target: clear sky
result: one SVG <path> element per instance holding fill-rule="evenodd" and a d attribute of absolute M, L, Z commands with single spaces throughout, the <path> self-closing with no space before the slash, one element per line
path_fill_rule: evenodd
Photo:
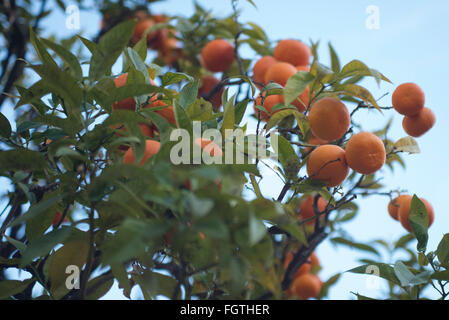
<path fill-rule="evenodd" d="M 290 0 L 254 0 L 258 9 L 241 0 L 239 5 L 242 9 L 241 22 L 253 22 L 261 26 L 273 41 L 287 38 L 320 41 L 320 60 L 326 64 L 330 63 L 326 44 L 330 41 L 339 55 L 342 65 L 355 58 L 382 72 L 392 81 L 393 85 L 383 83 L 379 89 L 372 78 L 362 83 L 377 97 L 390 93 L 378 103 L 383 106 L 391 106 L 391 94 L 396 86 L 404 82 L 415 82 L 426 92 L 426 106 L 433 110 L 437 119 L 435 127 L 423 137 L 417 139 L 422 153 L 405 156 L 407 171 L 397 166 L 393 175 L 385 169 L 383 182 L 390 189 L 405 189 L 427 199 L 433 205 L 435 212 L 435 222 L 429 231 L 429 249 L 435 249 L 443 234 L 449 232 L 449 210 L 447 206 L 447 182 L 449 178 L 447 163 L 449 156 L 447 123 L 449 116 L 445 80 L 449 71 L 449 43 L 446 38 L 449 33 L 449 2 L 445 0 L 424 1 L 416 0 L 403 1 L 395 0 L 375 1 L 355 0 L 337 1 L 325 0 L 317 2 Z M 404 229 L 387 214 L 388 197 L 375 196 L 368 199 L 356 200 L 361 208 L 358 217 L 343 227 L 357 242 L 381 239 L 392 241 L 405 234 Z M 325 241 L 318 249 L 317 253 L 323 267 L 320 276 L 324 280 L 338 272 L 342 272 L 359 265 L 358 258 L 369 256 L 358 251 L 335 247 Z M 330 292 L 330 299 L 353 299 L 352 291 L 369 296 L 381 298 L 385 283 L 381 280 L 379 288 L 374 288 L 367 283 L 368 276 L 344 274 Z M 388 136 L 395 141 L 406 135 L 401 127 L 402 118 L 394 111 L 387 111 L 382 115 L 375 111 L 357 113 L 357 121 L 361 122 L 368 131 L 382 128 L 389 119 L 393 117 L 393 126 Z M 189 16 L 193 11 L 193 0 L 170 0 L 152 5 L 153 12 Z M 74 32 L 65 28 L 65 16 L 61 11 L 55 10 L 42 26 L 50 33 L 64 37 Z M 91 36 L 97 33 L 100 22 L 100 16 L 91 12 L 80 12 L 81 29 Z M 212 9 L 214 15 L 223 16 L 231 12 L 231 1 L 219 0 L 200 0 L 200 5 Z M 282 185 L 274 175 L 265 179 L 262 185 L 264 196 L 277 196 Z M 379 29 L 367 29 L 366 22 L 370 15 L 366 9 L 373 4 L 379 11 Z M 116 286 L 105 298 L 120 299 L 120 293 Z M 247 58 L 255 57 L 251 50 L 243 50 L 243 55 Z M 250 119 L 249 128 L 255 125 Z"/>

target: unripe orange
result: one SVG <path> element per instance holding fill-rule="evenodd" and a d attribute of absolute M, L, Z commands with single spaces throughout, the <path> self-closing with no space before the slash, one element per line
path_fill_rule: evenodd
<path fill-rule="evenodd" d="M 201 79 L 201 85 L 199 88 L 198 93 L 198 97 L 200 97 L 204 94 L 207 95 L 220 81 L 220 80 L 213 76 L 206 76 Z M 219 109 L 222 103 L 222 95 L 224 91 L 224 90 L 223 86 L 220 90 L 209 99 L 214 109 L 217 110 Z"/>
<path fill-rule="evenodd" d="M 401 203 L 398 212 L 398 216 L 399 220 L 404 228 L 408 231 L 412 233 L 413 231 L 409 220 L 411 205 L 413 197 L 409 195 L 404 198 L 404 199 Z M 432 205 L 426 200 L 422 198 L 419 199 L 424 203 L 428 214 L 428 226 L 429 228 L 432 224 L 434 220 L 434 211 Z"/>
<path fill-rule="evenodd" d="M 425 95 L 423 91 L 419 86 L 414 83 L 403 83 L 397 87 L 393 93 L 392 98 L 392 104 L 395 110 L 399 113 L 403 115 L 409 116 L 413 116 L 417 114 L 424 108 L 425 100 Z"/>
<path fill-rule="evenodd" d="M 399 195 L 399 196 L 390 201 L 388 205 L 388 211 L 390 215 L 394 220 L 398 220 L 399 219 L 398 214 L 399 208 L 402 202 L 410 197 L 409 195 Z"/>
<path fill-rule="evenodd" d="M 272 81 L 279 84 L 283 86 L 285 86 L 289 78 L 297 72 L 295 67 L 291 64 L 284 62 L 278 62 L 276 63 L 271 65 L 267 70 L 265 76 L 265 82 L 266 84 Z"/>
<path fill-rule="evenodd" d="M 311 298 L 317 298 L 321 290 L 322 284 L 318 276 L 309 273 L 300 276 L 294 279 L 291 290 L 294 295 L 304 300 Z"/>
<path fill-rule="evenodd" d="M 350 125 L 350 115 L 347 108 L 340 100 L 330 97 L 326 97 L 319 100 L 312 105 L 308 116 L 310 127 L 313 134 L 317 137 L 324 140 L 331 141 L 337 140 L 343 137 L 347 131 Z"/>
<path fill-rule="evenodd" d="M 212 72 L 224 72 L 230 67 L 234 60 L 234 46 L 225 40 L 221 39 L 217 39 L 209 42 L 203 47 L 201 54 L 201 62 L 204 67 L 208 70 Z"/>
<path fill-rule="evenodd" d="M 145 150 L 144 155 L 140 162 L 139 161 L 139 166 L 141 166 L 152 156 L 158 153 L 160 148 L 160 142 L 152 140 L 146 140 Z M 135 160 L 135 156 L 134 152 L 132 148 L 129 148 L 124 155 L 123 162 L 125 164 L 133 164 Z"/>
<path fill-rule="evenodd" d="M 290 63 L 295 66 L 302 65 L 300 66 L 308 65 L 310 61 L 311 53 L 310 47 L 302 42 L 295 40 L 289 39 L 279 41 L 274 50 L 274 56 L 277 60 Z"/>
<path fill-rule="evenodd" d="M 259 83 L 266 84 L 265 80 L 265 76 L 268 69 L 270 67 L 276 63 L 277 63 L 277 61 L 274 57 L 270 56 L 263 56 L 254 64 L 253 69 L 253 79 L 254 81 Z"/>
<path fill-rule="evenodd" d="M 346 146 L 346 160 L 349 167 L 358 173 L 367 174 L 372 174 L 380 169 L 384 165 L 386 158 L 386 152 L 384 144 L 380 138 L 373 134 L 368 132 L 360 132 L 350 138 Z"/>
<path fill-rule="evenodd" d="M 328 187 L 333 187 L 342 183 L 347 176 L 349 171 L 346 161 L 345 152 L 341 147 L 334 145 L 322 145 L 311 152 L 307 164 L 307 171 L 309 178 L 319 180 L 326 182 Z"/>
<path fill-rule="evenodd" d="M 301 204 L 299 208 L 299 215 L 301 219 L 306 220 L 304 219 L 309 219 L 316 216 L 315 211 L 313 207 L 314 201 L 314 196 L 308 196 Z M 317 204 L 317 208 L 319 212 L 323 212 L 326 208 L 327 204 L 327 202 L 324 198 L 320 197 L 319 196 Z M 306 222 L 307 225 L 311 225 L 315 224 L 315 218 L 310 220 Z"/>
<path fill-rule="evenodd" d="M 433 127 L 436 121 L 435 115 L 431 109 L 427 108 L 423 108 L 417 115 L 413 116 L 405 116 L 402 124 L 405 132 L 409 135 L 413 137 L 420 137 L 428 131 Z"/>

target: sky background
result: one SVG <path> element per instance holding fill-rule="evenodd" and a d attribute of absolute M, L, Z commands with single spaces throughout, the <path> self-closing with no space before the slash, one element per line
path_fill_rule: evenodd
<path fill-rule="evenodd" d="M 444 0 L 425 1 L 409 0 L 370 1 L 358 0 L 333 1 L 325 0 L 317 2 L 290 0 L 254 0 L 258 9 L 250 5 L 245 0 L 240 0 L 241 22 L 254 22 L 263 28 L 271 41 L 289 38 L 295 38 L 307 42 L 320 40 L 319 56 L 321 62 L 328 65 L 330 61 L 326 43 L 331 42 L 339 56 L 342 65 L 354 59 L 358 59 L 387 76 L 394 84 L 382 83 L 379 88 L 372 78 L 361 83 L 370 90 L 376 99 L 388 93 L 378 104 L 382 106 L 391 106 L 391 94 L 396 86 L 404 82 L 416 82 L 426 93 L 426 106 L 434 111 L 437 121 L 433 129 L 417 140 L 421 150 L 420 154 L 404 155 L 407 171 L 396 165 L 393 175 L 389 169 L 384 169 L 382 183 L 386 185 L 386 190 L 404 189 L 428 200 L 434 207 L 435 221 L 429 232 L 428 250 L 435 249 L 443 234 L 449 232 L 449 210 L 447 206 L 447 182 L 449 178 L 447 163 L 449 156 L 447 123 L 449 115 L 445 80 L 449 71 L 449 42 L 445 40 L 449 31 L 449 2 Z M 369 198 L 356 200 L 361 208 L 357 218 L 344 225 L 344 230 L 358 242 L 382 239 L 391 242 L 406 234 L 401 225 L 390 217 L 387 211 L 388 197 L 374 196 Z M 323 268 L 319 274 L 324 281 L 334 274 L 348 270 L 361 264 L 356 260 L 362 257 L 376 258 L 367 254 L 341 247 L 335 247 L 325 240 L 316 251 Z M 386 282 L 380 279 L 378 287 L 368 276 L 345 273 L 331 290 L 329 299 L 354 299 L 353 292 L 376 298 L 383 298 Z M 356 119 L 369 131 L 383 128 L 389 119 L 393 118 L 393 124 L 388 137 L 395 141 L 407 135 L 402 128 L 402 117 L 394 111 L 386 111 L 382 114 L 374 110 L 356 113 Z M 191 16 L 194 9 L 192 0 L 170 0 L 152 5 L 152 12 L 173 15 Z M 65 27 L 65 13 L 55 9 L 42 25 L 46 35 L 52 34 L 62 38 L 74 33 Z M 80 18 L 81 32 L 89 38 L 97 34 L 101 18 L 97 13 L 81 11 Z M 212 9 L 214 15 L 222 17 L 232 12 L 231 1 L 220 0 L 198 1 L 203 7 Z M 281 181 L 273 174 L 268 175 L 262 182 L 262 191 L 265 197 L 276 197 L 282 187 Z M 366 22 L 370 15 L 367 11 L 368 6 L 376 6 L 379 11 L 379 29 L 367 29 Z M 113 288 L 104 298 L 109 299 L 123 299 L 115 284 Z M 244 58 L 257 58 L 252 51 L 244 48 L 241 52 Z M 4 110 L 10 121 L 14 118 L 12 110 Z M 249 130 L 254 129 L 256 122 L 250 119 L 248 125 Z M 427 290 L 428 295 L 435 298 L 431 290 Z M 394 262 L 389 260 L 386 255 L 384 262 Z M 138 292 L 133 292 L 133 297 L 138 297 Z"/>

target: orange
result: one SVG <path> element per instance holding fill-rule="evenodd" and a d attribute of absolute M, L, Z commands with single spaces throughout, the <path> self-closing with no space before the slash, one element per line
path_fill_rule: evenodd
<path fill-rule="evenodd" d="M 284 62 L 278 62 L 276 63 L 271 65 L 267 70 L 265 74 L 265 82 L 266 84 L 272 81 L 281 85 L 284 86 L 286 85 L 288 79 L 297 72 L 295 67 L 292 64 Z"/>
<path fill-rule="evenodd" d="M 411 116 L 418 114 L 424 107 L 425 101 L 425 96 L 423 90 L 419 86 L 414 83 L 403 83 L 397 87 L 393 93 L 392 98 L 392 104 L 395 110 L 402 115 Z"/>
<path fill-rule="evenodd" d="M 307 262 L 303 264 L 302 265 L 295 273 L 294 278 L 296 278 L 304 274 L 305 274 L 309 273 L 312 267 L 311 263 L 309 262 Z M 288 266 L 291 262 L 293 259 L 293 254 L 290 250 L 286 255 L 284 261 L 284 270 L 286 270 Z"/>
<path fill-rule="evenodd" d="M 431 109 L 427 108 L 423 108 L 417 115 L 413 116 L 405 116 L 402 124 L 405 132 L 409 135 L 413 137 L 419 137 L 431 129 L 434 125 L 436 121 L 435 115 Z"/>
<path fill-rule="evenodd" d="M 152 140 L 146 140 L 145 143 L 146 143 L 144 155 L 142 159 L 139 163 L 139 166 L 141 166 L 152 156 L 158 153 L 158 152 L 160 148 L 160 142 Z M 124 156 L 123 161 L 124 164 L 133 164 L 135 160 L 135 156 L 132 148 L 130 148 L 125 152 Z"/>
<path fill-rule="evenodd" d="M 310 67 L 308 66 L 297 66 L 295 67 L 297 71 L 304 71 L 308 72 L 310 71 Z"/>
<path fill-rule="evenodd" d="M 56 227 L 62 218 L 63 215 L 62 214 L 59 210 L 55 215 L 53 220 L 52 223 L 53 226 Z M 62 222 L 62 223 L 69 222 L 69 220 L 65 217 L 63 221 Z"/>
<path fill-rule="evenodd" d="M 283 96 L 281 95 L 271 95 L 266 97 L 264 101 L 263 107 L 267 110 L 267 112 L 257 109 L 255 105 L 260 106 L 262 101 L 262 97 L 259 95 L 255 100 L 254 105 L 254 109 L 256 118 L 258 118 L 259 112 L 260 110 L 260 119 L 263 121 L 268 121 L 272 114 L 276 113 L 277 111 L 272 112 L 272 110 L 275 105 L 283 103 Z"/>
<path fill-rule="evenodd" d="M 134 46 L 140 39 L 141 39 L 145 32 L 156 24 L 155 20 L 151 18 L 144 18 L 137 22 L 134 31 L 131 41 Z M 147 36 L 147 42 L 148 46 L 155 49 L 160 48 L 163 42 L 166 36 L 167 38 L 168 30 L 164 29 L 160 29 L 150 32 Z"/>
<path fill-rule="evenodd" d="M 208 70 L 212 72 L 224 72 L 230 67 L 234 60 L 234 48 L 232 44 L 225 40 L 221 39 L 217 39 L 209 42 L 204 46 L 201 52 L 201 62 L 203 66 Z"/>
<path fill-rule="evenodd" d="M 399 195 L 399 196 L 390 201 L 388 205 L 388 211 L 390 215 L 393 219 L 397 220 L 399 219 L 398 214 L 399 208 L 401 204 L 403 201 L 408 199 L 409 195 Z"/>
<path fill-rule="evenodd" d="M 169 106 L 164 102 L 160 100 L 157 100 L 151 99 L 150 103 L 143 108 L 147 108 L 158 107 L 164 106 L 168 106 L 166 108 L 158 110 L 155 112 L 157 113 L 163 117 L 170 123 L 176 125 L 176 121 L 173 109 L 173 106 Z"/>
<path fill-rule="evenodd" d="M 201 85 L 199 88 L 198 93 L 198 97 L 201 97 L 203 95 L 208 95 L 211 90 L 220 82 L 220 80 L 213 76 L 206 76 L 201 79 Z M 219 109 L 222 103 L 222 95 L 224 91 L 224 90 L 223 86 L 220 90 L 209 99 L 214 109 L 217 110 Z"/>
<path fill-rule="evenodd" d="M 321 290 L 322 284 L 318 276 L 308 273 L 295 278 L 292 284 L 291 288 L 291 292 L 296 296 L 304 300 L 311 298 L 317 298 Z"/>
<path fill-rule="evenodd" d="M 319 138 L 324 140 L 331 141 L 337 140 L 343 137 L 347 131 L 350 125 L 350 115 L 345 105 L 339 100 L 335 98 L 325 97 L 312 104 L 308 117 L 311 130 L 314 135 Z"/>
<path fill-rule="evenodd" d="M 401 203 L 398 212 L 398 216 L 399 220 L 404 228 L 407 230 L 412 233 L 413 232 L 409 219 L 410 212 L 412 199 L 413 197 L 410 195 L 404 197 L 404 199 Z M 434 220 L 434 211 L 432 205 L 426 200 L 422 198 L 420 198 L 420 199 L 424 204 L 428 213 L 428 226 L 429 228 L 432 224 Z"/>
<path fill-rule="evenodd" d="M 268 69 L 270 67 L 276 63 L 277 61 L 274 57 L 270 56 L 263 56 L 254 64 L 253 69 L 253 79 L 256 83 L 256 85 L 262 84 L 266 84 L 265 80 L 265 76 Z"/>
<path fill-rule="evenodd" d="M 322 145 L 311 152 L 307 164 L 307 171 L 309 178 L 319 180 L 326 182 L 328 187 L 333 187 L 341 184 L 348 175 L 349 169 L 346 162 L 345 151 L 341 147 L 334 145 Z"/>
<path fill-rule="evenodd" d="M 302 220 L 308 219 L 312 218 L 316 216 L 315 211 L 313 207 L 314 201 L 314 196 L 311 195 L 306 198 L 300 205 L 299 210 L 299 215 Z M 323 212 L 326 208 L 327 204 L 327 202 L 324 198 L 320 197 L 318 199 L 317 207 L 319 212 Z M 305 223 L 312 226 L 315 222 L 315 219 L 312 219 L 308 221 Z"/>
<path fill-rule="evenodd" d="M 222 149 L 214 142 L 208 139 L 200 138 L 196 138 L 194 142 L 199 146 L 206 152 L 210 152 L 208 153 L 212 156 L 222 156 L 223 154 Z"/>
<path fill-rule="evenodd" d="M 384 144 L 380 138 L 373 134 L 368 132 L 360 132 L 350 138 L 346 146 L 346 160 L 349 167 L 358 173 L 367 174 L 372 174 L 380 169 L 384 165 L 386 158 L 386 152 Z"/>
<path fill-rule="evenodd" d="M 295 66 L 302 65 L 300 66 L 308 65 L 310 61 L 311 53 L 310 47 L 302 42 L 295 40 L 289 39 L 279 41 L 274 50 L 274 58 L 280 61 L 287 62 Z"/>
<path fill-rule="evenodd" d="M 123 109 L 135 111 L 136 105 L 135 101 L 133 97 L 131 97 L 115 102 L 112 106 L 112 110 Z M 121 75 L 114 79 L 115 85 L 118 88 L 125 85 L 127 80 L 128 73 L 125 73 Z"/>

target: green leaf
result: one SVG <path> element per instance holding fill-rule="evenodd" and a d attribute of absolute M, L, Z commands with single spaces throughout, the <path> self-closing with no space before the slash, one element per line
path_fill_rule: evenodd
<path fill-rule="evenodd" d="M 36 281 L 34 278 L 33 278 L 21 281 L 15 280 L 4 280 L 0 282 L 0 299 L 6 299 L 10 297 L 20 293 L 25 290 L 25 289 Z"/>
<path fill-rule="evenodd" d="M 335 89 L 338 93 L 361 99 L 369 106 L 373 106 L 377 109 L 380 110 L 380 108 L 376 101 L 370 92 L 370 91 L 363 87 L 355 84 L 343 84 L 341 85 L 335 86 Z"/>
<path fill-rule="evenodd" d="M 328 294 L 329 288 L 337 282 L 341 276 L 341 273 L 338 273 L 336 274 L 328 279 L 328 280 L 324 282 L 321 288 L 320 294 L 319 297 L 326 297 Z"/>
<path fill-rule="evenodd" d="M 300 113 L 295 109 L 285 109 L 287 110 L 282 110 L 275 113 L 271 116 L 266 126 L 266 130 L 268 131 L 269 130 L 275 126 L 285 118 L 289 116 L 295 115 L 296 113 Z"/>
<path fill-rule="evenodd" d="M 279 156 L 279 160 L 283 167 L 287 178 L 290 179 L 295 179 L 301 167 L 301 162 L 298 156 L 289 141 L 282 136 L 278 135 L 277 137 L 278 143 L 273 143 L 273 139 L 271 139 L 271 142 L 275 151 Z"/>
<path fill-rule="evenodd" d="M 428 226 L 428 213 L 425 205 L 415 194 L 412 199 L 409 218 L 410 223 L 413 231 L 418 241 L 417 250 L 421 252 L 425 252 L 427 244 L 428 238 L 428 232 L 427 234 Z"/>
<path fill-rule="evenodd" d="M 239 125 L 243 118 L 247 108 L 250 99 L 245 99 L 237 104 L 235 107 L 235 124 L 238 125 Z"/>
<path fill-rule="evenodd" d="M 22 223 L 26 221 L 31 218 L 36 217 L 52 206 L 57 202 L 63 199 L 65 195 L 63 194 L 58 194 L 45 200 L 39 202 L 31 206 L 28 211 L 24 214 L 18 217 L 9 224 L 8 227 L 13 227 Z"/>
<path fill-rule="evenodd" d="M 437 256 L 439 261 L 441 264 L 445 264 L 449 263 L 449 233 L 444 235 L 437 248 L 436 252 L 435 252 Z"/>
<path fill-rule="evenodd" d="M 284 91 L 284 101 L 285 105 L 288 105 L 294 101 L 299 95 L 303 93 L 309 83 L 313 81 L 316 78 L 308 72 L 304 71 L 299 71 L 289 78 L 285 86 Z"/>
<path fill-rule="evenodd" d="M 194 135 L 193 134 L 193 128 L 192 121 L 189 117 L 186 111 L 180 105 L 177 101 L 177 100 L 172 101 L 174 102 L 173 108 L 176 122 L 178 128 L 182 128 L 188 130 L 190 134 Z"/>
<path fill-rule="evenodd" d="M 249 242 L 250 246 L 252 246 L 259 242 L 265 235 L 267 231 L 265 226 L 261 220 L 257 218 L 252 214 L 250 214 L 249 219 Z"/>
<path fill-rule="evenodd" d="M 328 44 L 331 60 L 331 69 L 336 73 L 340 72 L 340 64 L 339 59 L 335 51 L 330 42 Z"/>
<path fill-rule="evenodd" d="M 162 85 L 163 87 L 186 80 L 190 82 L 192 82 L 195 80 L 191 76 L 185 73 L 177 72 L 166 72 L 162 77 Z"/>
<path fill-rule="evenodd" d="M 396 249 L 405 247 L 409 242 L 415 239 L 415 237 L 413 234 L 407 233 L 407 234 L 403 236 L 397 241 L 396 240 L 395 246 L 394 248 Z"/>
<path fill-rule="evenodd" d="M 138 274 L 133 275 L 133 279 L 141 288 L 144 295 L 145 299 L 155 299 L 158 295 L 162 295 L 171 298 L 178 282 L 173 278 L 163 274 L 146 270 L 144 273 Z"/>
<path fill-rule="evenodd" d="M 87 293 L 86 300 L 97 300 L 101 298 L 103 296 L 108 293 L 114 283 L 114 278 L 107 275 L 103 275 L 90 280 L 88 283 Z"/>
<path fill-rule="evenodd" d="M 412 284 L 414 278 L 414 274 L 400 261 L 396 263 L 394 267 L 394 271 L 402 286 L 407 286 L 411 284 Z"/>
<path fill-rule="evenodd" d="M 392 83 L 391 81 L 383 75 L 376 70 L 368 68 L 364 63 L 358 60 L 353 60 L 346 64 L 337 76 L 340 79 L 357 76 L 370 76 L 375 78 L 377 83 L 379 84 L 381 80 Z"/>
<path fill-rule="evenodd" d="M 200 218 L 208 214 L 213 207 L 214 206 L 214 202 L 210 199 L 205 199 L 199 198 L 192 193 L 190 193 L 187 197 L 187 199 L 186 199 L 188 203 L 193 217 Z"/>
<path fill-rule="evenodd" d="M 347 272 L 362 274 L 374 275 L 380 277 L 389 281 L 395 284 L 400 285 L 400 282 L 396 275 L 393 267 L 387 264 L 381 263 L 376 263 L 374 264 L 368 264 L 357 267 L 350 270 L 346 271 Z M 378 271 L 379 273 L 375 272 Z"/>
<path fill-rule="evenodd" d="M 132 20 L 127 21 L 123 22 L 114 27 L 101 37 L 95 51 L 93 53 L 90 61 L 89 78 L 92 80 L 98 80 L 104 75 L 109 75 L 112 66 L 116 61 L 128 43 L 134 31 L 136 21 Z"/>
<path fill-rule="evenodd" d="M 222 134 L 222 136 L 226 139 L 227 135 L 225 130 L 230 129 L 230 130 L 234 130 L 235 120 L 235 108 L 233 102 L 235 98 L 234 94 L 224 105 L 224 112 L 222 126 L 221 130 Z"/>
<path fill-rule="evenodd" d="M 409 154 L 420 153 L 420 149 L 417 142 L 414 138 L 408 136 L 400 139 L 393 145 L 393 149 L 397 151 L 404 152 L 408 152 Z"/>
<path fill-rule="evenodd" d="M 307 239 L 304 230 L 304 228 L 296 223 L 282 223 L 278 225 L 281 226 L 279 227 L 287 232 L 302 244 L 307 246 Z"/>
<path fill-rule="evenodd" d="M 195 121 L 203 121 L 203 122 L 215 119 L 215 117 L 213 113 L 213 108 L 211 103 L 207 101 L 202 98 L 199 98 L 194 101 L 187 109 L 187 113 L 192 120 Z"/>
<path fill-rule="evenodd" d="M 72 232 L 72 228 L 68 227 L 62 227 L 43 235 L 29 244 L 22 254 L 21 267 L 25 266 L 32 262 L 34 258 L 44 256 L 50 252 L 56 245 L 63 242 Z"/>
<path fill-rule="evenodd" d="M 443 270 L 445 271 L 434 272 L 431 276 L 432 279 L 443 281 L 449 281 L 449 270 Z"/>
<path fill-rule="evenodd" d="M 58 55 L 59 55 L 64 62 L 69 66 L 72 71 L 73 75 L 77 80 L 81 80 L 82 78 L 82 70 L 77 57 L 68 50 L 62 46 L 51 41 L 47 39 L 41 39 L 41 40 L 46 46 L 52 50 Z"/>
<path fill-rule="evenodd" d="M 7 240 L 10 243 L 17 249 L 22 253 L 23 252 L 26 250 L 26 245 L 22 242 L 14 239 L 6 235 L 3 235 Z"/>
<path fill-rule="evenodd" d="M 379 256 L 379 252 L 373 247 L 369 245 L 361 243 L 357 243 L 341 237 L 336 237 L 331 239 L 332 242 L 348 246 L 349 247 L 364 251 L 370 252 L 375 254 Z"/>
<path fill-rule="evenodd" d="M 4 113 L 0 113 L 0 136 L 3 138 L 9 138 L 11 135 L 12 130 L 9 121 L 3 114 Z"/>
<path fill-rule="evenodd" d="M 195 81 L 188 83 L 182 88 L 180 93 L 179 96 L 179 103 L 181 107 L 185 110 L 194 102 L 198 94 L 198 92 L 199 80 L 195 80 Z"/>

